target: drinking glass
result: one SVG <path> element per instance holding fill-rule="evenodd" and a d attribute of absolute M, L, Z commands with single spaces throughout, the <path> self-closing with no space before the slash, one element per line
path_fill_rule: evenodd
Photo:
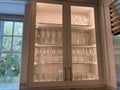
<path fill-rule="evenodd" d="M 46 41 L 45 39 L 46 43 L 46 44 L 50 44 L 51 40 L 50 42 L 50 28 L 47 28 L 46 33 Z"/>
<path fill-rule="evenodd" d="M 62 32 L 59 28 L 58 30 L 58 36 L 57 34 L 58 38 L 58 44 L 62 44 Z"/>
<path fill-rule="evenodd" d="M 84 32 L 83 31 L 79 33 L 79 39 L 77 40 L 78 44 L 83 45 L 85 45 L 85 41 Z M 75 34 L 75 36 L 76 36 L 76 35 Z"/>
<path fill-rule="evenodd" d="M 56 37 L 56 31 L 53 29 L 51 32 L 52 36 L 51 37 L 52 40 L 51 41 L 52 44 L 56 44 L 56 39 L 55 41 Z"/>
<path fill-rule="evenodd" d="M 88 33 L 86 31 L 84 34 L 85 45 L 88 45 L 89 37 Z"/>
<path fill-rule="evenodd" d="M 58 81 L 64 80 L 63 79 L 63 71 L 64 70 L 60 69 L 58 71 Z"/>
<path fill-rule="evenodd" d="M 41 44 L 44 44 L 45 36 L 45 32 L 43 28 L 41 30 Z"/>

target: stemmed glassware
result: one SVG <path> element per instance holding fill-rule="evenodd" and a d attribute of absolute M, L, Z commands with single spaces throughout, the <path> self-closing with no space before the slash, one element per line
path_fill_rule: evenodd
<path fill-rule="evenodd" d="M 44 80 L 42 76 L 45 75 L 46 71 L 45 72 L 46 59 L 46 55 L 47 51 L 46 48 L 40 48 L 40 51 L 39 51 L 41 58 L 40 56 L 41 66 L 41 73 L 40 78 L 42 78 Z"/>
<path fill-rule="evenodd" d="M 39 63 L 39 59 L 40 55 L 39 57 L 39 52 L 38 48 L 35 48 L 35 56 L 34 60 L 35 58 L 34 65 L 37 65 Z"/>
<path fill-rule="evenodd" d="M 61 29 L 57 28 L 42 28 L 41 30 L 40 28 L 41 36 L 40 34 L 41 39 L 41 43 L 43 46 L 39 48 L 39 56 L 37 56 L 41 59 L 38 59 L 42 62 L 40 62 L 41 66 L 41 74 L 39 75 L 40 81 L 58 81 L 56 80 L 60 81 L 63 80 L 63 69 L 59 68 L 57 72 L 56 73 L 58 74 L 51 74 L 47 73 L 46 67 L 48 63 L 59 63 L 60 68 L 61 67 L 61 63 L 63 59 L 63 55 L 62 48 L 60 47 L 55 47 L 58 45 L 62 44 L 62 33 Z M 89 43 L 89 35 L 87 31 L 80 31 L 79 30 L 79 34 L 77 34 L 78 32 L 76 31 L 77 32 L 72 32 L 73 36 L 75 36 L 75 40 L 77 39 L 77 43 L 76 40 L 75 43 L 77 47 L 73 47 L 72 50 L 72 56 L 73 62 L 78 63 L 88 63 L 90 62 L 90 58 L 88 57 L 93 56 L 95 56 L 96 52 L 96 48 L 87 47 L 87 46 Z M 89 76 L 90 78 L 94 75 L 88 72 L 80 72 L 82 73 L 78 73 L 76 77 L 78 80 L 82 79 L 87 80 Z M 48 47 L 44 46 L 47 45 L 50 47 Z M 72 41 L 74 41 L 73 39 Z M 77 38 L 76 37 L 77 35 Z"/>
<path fill-rule="evenodd" d="M 75 44 L 80 45 L 88 45 L 89 41 L 89 37 L 88 32 L 80 31 L 82 32 L 73 31 L 72 34 L 72 39 L 73 45 L 75 42 Z M 76 39 L 76 42 L 75 41 Z"/>
<path fill-rule="evenodd" d="M 41 29 L 41 44 L 44 44 L 45 37 L 45 33 L 44 29 Z"/>
<path fill-rule="evenodd" d="M 88 33 L 86 31 L 84 34 L 85 45 L 88 45 L 89 37 Z"/>
<path fill-rule="evenodd" d="M 51 42 L 50 37 L 51 32 L 50 34 L 51 31 L 50 30 L 52 29 L 48 28 L 46 30 L 46 40 L 45 38 L 46 44 L 49 44 Z"/>
<path fill-rule="evenodd" d="M 59 28 L 58 33 L 58 44 L 62 44 L 62 32 Z"/>
<path fill-rule="evenodd" d="M 86 56 L 86 58 L 90 58 L 88 57 L 91 55 L 90 50 L 90 48 L 85 48 Z M 89 60 L 90 60 L 91 59 L 89 59 Z"/>
<path fill-rule="evenodd" d="M 41 27 L 37 28 L 36 36 L 39 37 L 37 38 L 36 39 L 36 43 L 44 45 L 44 44 L 46 45 L 50 44 L 48 45 L 53 44 L 55 45 L 56 44 L 61 45 L 63 40 L 62 41 L 63 37 L 62 39 L 62 33 L 61 28 L 48 28 L 42 27 L 40 28 Z M 39 38 L 40 40 L 37 39 Z"/>
<path fill-rule="evenodd" d="M 73 62 L 76 62 L 77 60 L 76 52 L 75 48 L 72 48 L 72 58 Z"/>
<path fill-rule="evenodd" d="M 73 79 L 76 80 L 97 80 L 98 78 L 98 74 L 92 72 L 84 71 L 82 72 L 73 72 Z"/>
<path fill-rule="evenodd" d="M 85 43 L 84 32 L 82 31 L 80 36 L 81 38 L 81 45 L 85 45 Z"/>
<path fill-rule="evenodd" d="M 96 56 L 96 48 L 94 47 L 80 47 L 78 48 L 77 46 L 76 48 L 72 48 L 72 58 L 73 62 L 77 62 L 86 63 L 90 63 L 97 62 L 95 60 L 91 59 L 90 58 L 91 55 L 92 57 Z M 94 57 L 94 59 L 95 59 L 95 58 Z"/>
<path fill-rule="evenodd" d="M 63 79 L 63 69 L 59 69 L 58 72 L 58 81 L 62 81 Z"/>
<path fill-rule="evenodd" d="M 88 25 L 89 23 L 88 24 L 89 20 L 86 16 L 80 15 L 82 16 L 74 16 L 72 20 L 72 24 L 75 25 Z"/>
<path fill-rule="evenodd" d="M 56 44 L 56 31 L 53 29 L 51 32 L 52 36 L 51 37 L 51 44 Z"/>

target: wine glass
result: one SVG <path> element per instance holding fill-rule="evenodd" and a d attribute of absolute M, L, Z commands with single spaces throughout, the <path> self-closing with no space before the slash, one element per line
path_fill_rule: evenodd
<path fill-rule="evenodd" d="M 72 24 L 75 25 L 76 25 L 78 20 L 78 16 L 74 16 L 72 20 Z"/>
<path fill-rule="evenodd" d="M 76 62 L 77 61 L 76 50 L 75 48 L 72 48 L 72 56 L 73 54 L 72 58 L 73 62 Z"/>
<path fill-rule="evenodd" d="M 79 43 L 80 45 L 84 45 L 85 43 L 84 32 L 82 32 L 84 31 L 80 32 L 79 37 Z"/>
<path fill-rule="evenodd" d="M 51 42 L 52 44 L 56 44 L 55 43 L 56 34 L 55 36 L 56 33 L 54 29 L 53 28 L 51 35 L 52 33 L 52 37 L 51 40 L 52 38 Z"/>
<path fill-rule="evenodd" d="M 46 48 L 46 59 L 48 63 L 51 61 L 50 50 L 50 48 Z"/>
<path fill-rule="evenodd" d="M 85 16 L 82 16 L 83 25 L 88 25 L 88 23 L 89 19 Z"/>
<path fill-rule="evenodd" d="M 86 45 L 85 44 L 84 32 L 82 30 L 81 35 L 81 41 L 82 45 Z"/>
<path fill-rule="evenodd" d="M 45 74 L 45 56 L 46 52 L 44 48 L 40 48 L 41 61 L 41 74 Z"/>
<path fill-rule="evenodd" d="M 55 53 L 56 53 L 54 48 L 52 48 L 50 49 L 51 57 L 52 62 L 56 61 L 55 60 Z"/>
<path fill-rule="evenodd" d="M 48 44 L 50 43 L 50 29 L 49 27 L 46 31 L 46 41 L 45 39 L 47 45 Z"/>
<path fill-rule="evenodd" d="M 63 58 L 63 53 L 62 48 L 59 48 L 58 50 L 59 58 L 59 62 L 62 62 Z"/>
<path fill-rule="evenodd" d="M 58 80 L 61 81 L 63 80 L 63 71 L 64 70 L 60 69 L 58 71 L 58 78 L 59 76 Z"/>
<path fill-rule="evenodd" d="M 58 44 L 62 44 L 62 32 L 59 28 L 58 33 Z"/>
<path fill-rule="evenodd" d="M 88 45 L 88 40 L 89 42 L 88 38 L 89 40 L 89 36 L 87 32 L 84 33 L 84 37 L 85 43 L 83 43 Z"/>
<path fill-rule="evenodd" d="M 41 44 L 44 44 L 45 32 L 43 28 L 41 30 Z"/>

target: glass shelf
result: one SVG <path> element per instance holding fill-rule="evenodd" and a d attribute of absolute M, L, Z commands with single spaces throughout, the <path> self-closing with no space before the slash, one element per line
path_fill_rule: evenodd
<path fill-rule="evenodd" d="M 53 45 L 50 44 L 46 45 L 42 44 L 44 45 L 42 45 L 35 43 L 35 47 L 43 47 L 41 48 L 46 47 L 46 48 L 49 47 L 47 48 L 51 47 L 55 48 L 56 47 L 62 47 L 62 45 L 55 45 L 57 44 Z"/>
<path fill-rule="evenodd" d="M 62 24 L 48 23 L 38 23 L 40 24 L 36 25 L 36 29 L 42 28 L 59 28 L 55 30 L 58 30 L 62 28 Z M 71 25 L 71 28 L 74 30 L 85 30 L 89 31 L 90 30 L 94 30 L 95 28 L 89 25 Z M 46 30 L 48 29 L 44 29 Z M 40 29 L 40 30 L 41 30 L 42 29 Z"/>
<path fill-rule="evenodd" d="M 79 62 L 73 62 L 73 64 L 90 64 L 97 65 L 97 63 L 95 62 L 91 62 L 93 63 L 89 62 L 83 62 L 85 63 Z"/>
<path fill-rule="evenodd" d="M 62 26 L 62 24 L 50 23 L 38 23 L 38 25 L 36 25 L 37 30 L 39 28 L 45 27 L 43 28 L 61 28 Z"/>
<path fill-rule="evenodd" d="M 73 62 L 73 64 L 84 64 L 82 65 L 87 64 L 97 65 L 97 63 L 95 62 Z M 45 64 L 43 65 L 50 64 L 63 64 L 63 62 L 48 62 L 44 63 Z M 34 65 L 39 65 L 44 64 L 42 63 L 34 63 Z"/>
<path fill-rule="evenodd" d="M 46 64 L 45 62 L 44 65 L 49 64 L 63 64 L 63 62 L 47 62 Z M 34 65 L 42 65 L 43 63 L 34 63 Z"/>
<path fill-rule="evenodd" d="M 72 44 L 72 48 L 75 48 L 73 47 L 78 48 L 76 47 L 81 48 L 79 47 L 84 48 L 96 48 L 96 45 L 84 45 Z"/>
<path fill-rule="evenodd" d="M 96 48 L 96 45 L 79 45 L 75 44 L 71 46 L 74 48 Z M 35 47 L 62 47 L 62 45 L 55 45 L 57 44 L 51 45 L 52 44 L 44 45 L 43 43 L 43 45 L 35 43 Z"/>

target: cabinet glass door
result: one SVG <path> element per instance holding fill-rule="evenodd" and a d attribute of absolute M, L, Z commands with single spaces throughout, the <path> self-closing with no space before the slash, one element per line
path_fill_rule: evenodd
<path fill-rule="evenodd" d="M 62 22 L 62 5 L 60 4 L 41 3 L 39 3 L 41 2 L 37 3 L 36 4 L 36 23 L 35 38 L 34 55 L 34 73 L 33 82 L 46 82 L 63 81 L 63 43 Z"/>
<path fill-rule="evenodd" d="M 97 57 L 96 40 L 95 29 L 96 31 L 95 27 L 94 14 L 94 8 L 90 7 L 73 6 L 71 6 L 71 31 L 72 53 L 72 79 L 73 81 L 84 80 L 98 80 L 99 76 L 98 78 L 98 68 Z"/>

